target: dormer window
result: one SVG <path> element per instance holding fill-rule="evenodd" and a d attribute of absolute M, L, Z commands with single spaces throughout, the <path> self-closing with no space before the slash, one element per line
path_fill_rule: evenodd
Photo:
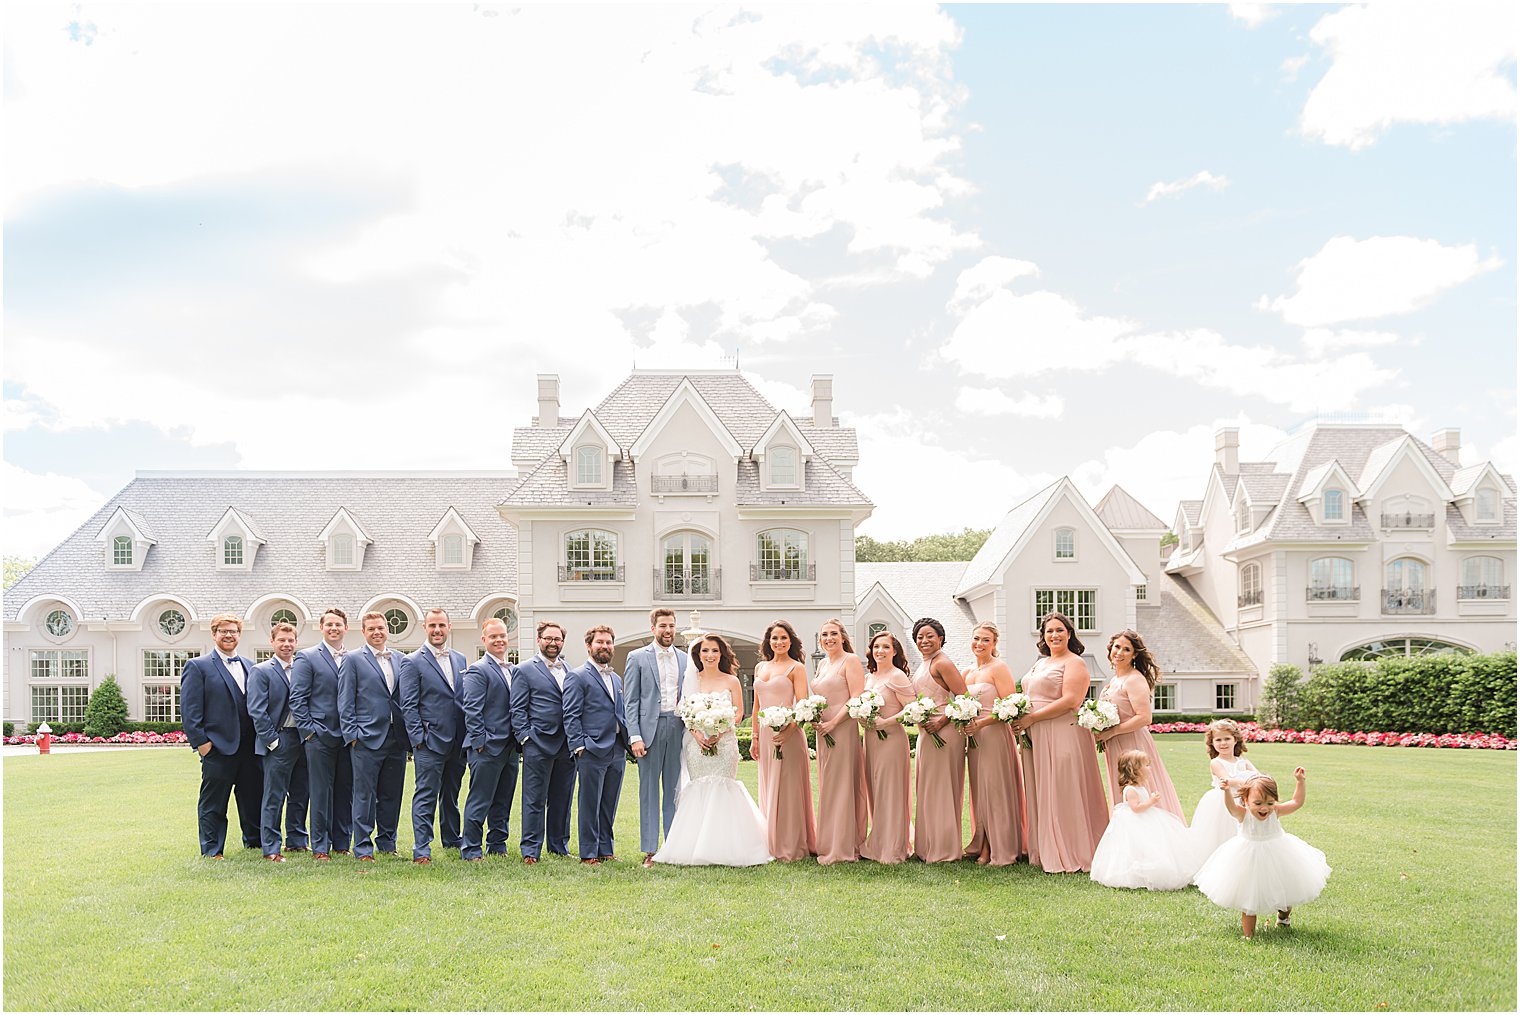
<path fill-rule="evenodd" d="M 1243 499 L 1237 504 L 1236 517 L 1237 532 L 1242 534 L 1247 533 L 1251 530 L 1251 510 L 1248 503 Z"/>
<path fill-rule="evenodd" d="M 145 518 L 141 515 L 124 507 L 117 506 L 97 534 L 96 539 L 102 546 L 104 566 L 111 570 L 126 570 L 141 571 L 148 549 L 156 543 Z"/>
<path fill-rule="evenodd" d="M 244 562 L 244 541 L 241 536 L 231 535 L 224 538 L 222 545 L 222 563 L 227 566 L 242 566 Z"/>
<path fill-rule="evenodd" d="M 249 518 L 235 508 L 229 507 L 207 534 L 206 538 L 212 545 L 216 569 L 224 571 L 251 571 L 259 548 L 265 541 L 254 527 Z"/>
<path fill-rule="evenodd" d="M 435 565 L 440 570 L 467 570 L 471 567 L 474 547 L 479 543 L 479 538 L 452 505 L 435 526 L 428 538 L 435 545 Z"/>
<path fill-rule="evenodd" d="M 355 542 L 353 536 L 347 533 L 339 533 L 332 537 L 329 544 L 329 564 L 333 567 L 352 567 L 354 563 L 354 552 Z"/>
<path fill-rule="evenodd" d="M 1499 497 L 1497 492 L 1491 488 L 1482 488 L 1477 493 L 1475 499 L 1475 518 L 1478 523 L 1490 523 L 1499 521 Z"/>
<path fill-rule="evenodd" d="M 318 540 L 325 546 L 327 570 L 362 570 L 365 549 L 373 541 L 352 515 L 344 508 L 340 508 L 318 536 Z"/>
<path fill-rule="evenodd" d="M 112 562 L 114 566 L 131 567 L 134 562 L 133 542 L 131 538 L 125 535 L 113 537 Z"/>
<path fill-rule="evenodd" d="M 774 447 L 768 451 L 768 483 L 772 486 L 794 486 L 798 485 L 797 470 L 797 450 L 789 447 Z"/>
<path fill-rule="evenodd" d="M 1344 490 L 1336 489 L 1329 489 L 1324 492 L 1323 505 L 1323 521 L 1328 522 L 1343 522 L 1345 518 Z"/>
<path fill-rule="evenodd" d="M 577 486 L 603 486 L 603 479 L 605 452 L 602 448 L 584 446 L 576 449 L 574 458 L 576 482 Z"/>
<path fill-rule="evenodd" d="M 1068 527 L 1055 530 L 1054 537 L 1054 559 L 1059 560 L 1076 560 L 1076 534 L 1074 529 Z"/>

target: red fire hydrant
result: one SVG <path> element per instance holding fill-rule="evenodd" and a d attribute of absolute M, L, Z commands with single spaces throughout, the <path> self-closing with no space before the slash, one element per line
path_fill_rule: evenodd
<path fill-rule="evenodd" d="M 52 732 L 50 727 L 46 722 L 42 722 L 37 728 L 38 737 L 36 742 L 40 755 L 49 755 L 50 753 L 52 738 Z"/>

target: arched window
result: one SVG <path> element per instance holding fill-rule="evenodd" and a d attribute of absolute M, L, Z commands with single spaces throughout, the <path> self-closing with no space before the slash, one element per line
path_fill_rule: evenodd
<path fill-rule="evenodd" d="M 1462 563 L 1462 579 L 1459 595 L 1459 599 L 1480 599 L 1484 598 L 1509 599 L 1510 587 L 1504 584 L 1504 563 L 1501 558 L 1490 556 L 1472 556 L 1464 559 Z"/>
<path fill-rule="evenodd" d="M 460 565 L 464 563 L 464 539 L 462 535 L 457 533 L 452 533 L 442 536 L 442 564 L 447 565 Z"/>
<path fill-rule="evenodd" d="M 866 641 L 867 647 L 877 635 L 888 631 L 888 625 L 883 622 L 873 622 L 868 627 Z"/>
<path fill-rule="evenodd" d="M 270 621 L 271 628 L 281 623 L 287 623 L 297 627 L 299 630 L 299 621 L 296 613 L 288 608 L 281 608 L 276 610 L 271 614 Z"/>
<path fill-rule="evenodd" d="M 711 542 L 705 535 L 694 532 L 679 532 L 664 538 L 662 545 L 662 567 L 659 577 L 659 593 L 666 598 L 698 598 L 714 596 L 716 592 L 715 574 L 712 564 Z"/>
<path fill-rule="evenodd" d="M 806 532 L 789 529 L 774 529 L 760 532 L 757 537 L 757 562 L 754 566 L 752 578 L 759 581 L 778 580 L 814 580 L 814 567 L 808 563 L 808 537 Z"/>
<path fill-rule="evenodd" d="M 1381 522 L 1383 528 L 1406 529 L 1428 529 L 1434 526 L 1434 516 L 1429 500 L 1415 495 L 1406 494 L 1393 497 L 1384 503 Z"/>
<path fill-rule="evenodd" d="M 1482 522 L 1491 522 L 1499 520 L 1499 497 L 1497 491 L 1490 488 L 1483 488 L 1477 492 L 1475 500 L 1475 512 L 1476 520 Z"/>
<path fill-rule="evenodd" d="M 621 580 L 617 559 L 617 538 L 615 534 L 604 530 L 577 530 L 566 535 L 564 563 L 561 569 L 560 581 L 610 581 Z"/>
<path fill-rule="evenodd" d="M 228 535 L 223 540 L 222 548 L 223 564 L 227 566 L 241 566 L 244 562 L 244 542 L 243 537 L 236 535 Z"/>
<path fill-rule="evenodd" d="M 1056 560 L 1076 560 L 1076 533 L 1074 529 L 1067 527 L 1055 529 L 1054 536 L 1054 556 Z"/>
<path fill-rule="evenodd" d="M 1263 600 L 1262 577 L 1262 570 L 1260 564 L 1252 562 L 1247 564 L 1241 569 L 1240 576 L 1239 606 L 1244 607 L 1261 605 Z"/>
<path fill-rule="evenodd" d="M 118 566 L 129 566 L 133 564 L 133 541 L 129 536 L 119 535 L 114 538 L 112 543 L 113 551 L 112 564 Z"/>
<path fill-rule="evenodd" d="M 1434 612 L 1435 599 L 1434 590 L 1427 590 L 1427 565 L 1418 559 L 1405 557 L 1389 561 L 1385 568 L 1384 602 L 1382 612 L 1386 614 L 1429 614 Z"/>
<path fill-rule="evenodd" d="M 62 609 L 55 609 L 47 614 L 44 624 L 46 632 L 53 637 L 60 638 L 67 637 L 74 629 L 74 619 L 70 613 Z"/>
<path fill-rule="evenodd" d="M 515 634 L 518 626 L 518 614 L 514 607 L 507 606 L 498 609 L 491 614 L 492 618 L 501 620 L 506 627 L 509 634 Z"/>
<path fill-rule="evenodd" d="M 397 606 L 384 611 L 383 615 L 385 619 L 389 636 L 398 638 L 404 635 L 411 626 L 411 619 L 407 611 Z"/>
<path fill-rule="evenodd" d="M 1426 565 L 1420 560 L 1405 557 L 1393 560 L 1388 563 L 1386 569 L 1386 587 L 1391 590 L 1423 590 L 1426 585 Z"/>
<path fill-rule="evenodd" d="M 1470 655 L 1472 650 L 1462 646 L 1427 638 L 1404 638 L 1400 637 L 1373 641 L 1351 648 L 1341 654 L 1341 661 L 1370 661 L 1389 656 L 1398 657 L 1449 654 Z"/>
<path fill-rule="evenodd" d="M 1323 504 L 1323 520 L 1327 522 L 1334 522 L 1345 521 L 1344 492 L 1337 488 L 1325 490 Z"/>
<path fill-rule="evenodd" d="M 592 446 L 584 446 L 576 449 L 575 453 L 576 475 L 576 484 L 580 486 L 603 486 L 603 467 L 606 454 L 604 449 Z"/>
<path fill-rule="evenodd" d="M 1355 600 L 1359 598 L 1359 590 L 1355 585 L 1353 561 L 1338 557 L 1323 557 L 1312 560 L 1310 564 L 1310 584 L 1307 597 L 1310 601 Z"/>
<path fill-rule="evenodd" d="M 776 486 L 797 486 L 797 451 L 792 447 L 774 447 L 768 453 L 769 484 Z"/>

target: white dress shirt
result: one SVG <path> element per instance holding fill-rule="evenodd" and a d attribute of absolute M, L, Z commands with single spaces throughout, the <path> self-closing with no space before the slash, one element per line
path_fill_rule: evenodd
<path fill-rule="evenodd" d="M 487 653 L 489 657 L 495 661 L 500 669 L 510 691 L 512 681 L 511 667 L 505 656 L 499 657 Z"/>
<path fill-rule="evenodd" d="M 233 677 L 239 689 L 246 695 L 245 673 L 242 664 L 234 657 L 225 656 L 218 653 L 227 669 Z"/>
<path fill-rule="evenodd" d="M 660 696 L 660 713 L 674 713 L 678 702 L 679 680 L 679 671 L 674 647 L 662 648 L 656 645 L 655 652 L 659 674 Z"/>
<path fill-rule="evenodd" d="M 552 663 L 540 653 L 536 656 L 547 668 L 556 681 L 559 688 L 562 692 L 568 672 L 568 668 L 561 656 Z"/>
<path fill-rule="evenodd" d="M 610 701 L 615 701 L 615 693 L 612 676 L 613 672 L 610 666 L 601 666 L 599 663 L 597 667 L 607 694 Z"/>
<path fill-rule="evenodd" d="M 276 662 L 283 668 L 284 676 L 288 689 L 292 681 L 292 664 L 287 664 L 282 662 L 276 658 Z M 296 725 L 294 720 L 293 713 L 289 706 L 287 696 L 287 707 L 285 716 L 282 724 L 282 728 L 292 728 Z"/>
<path fill-rule="evenodd" d="M 447 648 L 441 652 L 429 648 L 433 655 L 445 678 L 447 684 L 451 690 L 455 689 L 455 675 L 453 671 L 452 654 Z"/>

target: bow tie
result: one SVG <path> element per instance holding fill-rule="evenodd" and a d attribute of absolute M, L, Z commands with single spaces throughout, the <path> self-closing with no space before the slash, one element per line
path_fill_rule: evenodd
<path fill-rule="evenodd" d="M 232 666 L 237 664 L 237 660 L 235 657 L 225 656 L 221 656 L 222 660 L 227 666 Z"/>
<path fill-rule="evenodd" d="M 435 651 L 433 653 L 436 659 L 441 662 L 450 659 L 450 653 L 446 651 L 441 652 Z"/>
<path fill-rule="evenodd" d="M 374 653 L 376 657 L 388 661 L 390 660 L 391 654 L 391 650 L 386 650 L 380 651 Z"/>
<path fill-rule="evenodd" d="M 341 659 L 346 653 L 346 648 L 341 647 L 339 648 L 329 650 L 332 654 Z"/>

